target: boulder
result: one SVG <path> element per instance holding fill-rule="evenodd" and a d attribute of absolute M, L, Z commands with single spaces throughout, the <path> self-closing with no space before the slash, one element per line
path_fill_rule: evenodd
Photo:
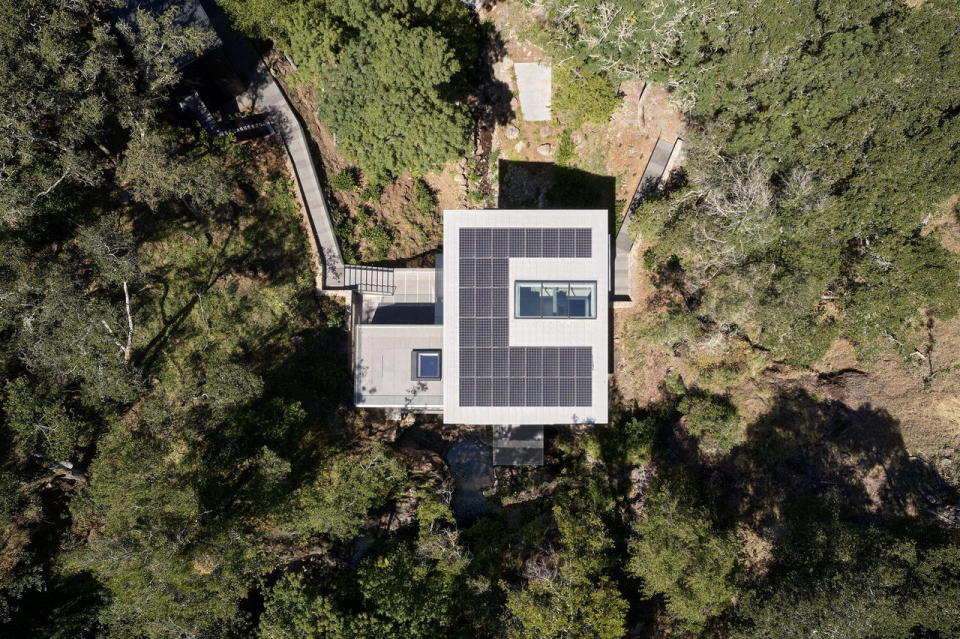
<path fill-rule="evenodd" d="M 513 125 L 507 125 L 504 130 L 504 135 L 507 139 L 514 140 L 518 139 L 520 135 L 520 132 L 519 128 Z"/>
<path fill-rule="evenodd" d="M 537 149 L 538 154 L 547 157 L 551 157 L 553 154 L 553 149 L 551 144 L 547 143 L 538 146 Z"/>

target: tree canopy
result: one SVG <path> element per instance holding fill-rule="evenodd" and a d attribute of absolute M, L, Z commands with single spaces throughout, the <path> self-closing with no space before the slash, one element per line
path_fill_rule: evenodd
<path fill-rule="evenodd" d="M 262 0 L 256 3 L 224 2 L 237 24 L 253 33 L 274 38 L 279 47 L 288 52 L 299 66 L 295 79 L 316 87 L 318 116 L 335 133 L 338 148 L 369 177 L 381 181 L 409 172 L 419 175 L 441 167 L 445 162 L 465 155 L 471 146 L 472 122 L 466 103 L 469 79 L 473 73 L 479 53 L 480 33 L 468 8 L 457 0 L 412 0 L 358 3 L 351 0 L 303 1 Z"/>

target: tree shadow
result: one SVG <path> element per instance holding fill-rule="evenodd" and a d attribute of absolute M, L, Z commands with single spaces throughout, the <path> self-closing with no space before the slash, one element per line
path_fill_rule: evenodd
<path fill-rule="evenodd" d="M 742 517 L 760 524 L 771 524 L 808 506 L 829 502 L 837 504 L 845 516 L 865 522 L 896 519 L 941 519 L 958 503 L 958 493 L 928 464 L 910 454 L 904 443 L 898 422 L 887 411 L 865 404 L 854 410 L 837 401 L 818 401 L 803 390 L 782 394 L 772 409 L 746 429 L 746 442 L 734 449 L 720 470 L 724 475 L 741 477 L 736 495 L 739 500 L 738 509 Z"/>
<path fill-rule="evenodd" d="M 477 142 L 483 156 L 487 156 L 491 151 L 494 131 L 497 125 L 504 125 L 514 119 L 515 114 L 511 105 L 513 94 L 509 85 L 497 78 L 494 72 L 494 65 L 506 56 L 505 42 L 497 30 L 482 23 L 479 27 L 484 31 L 483 35 L 484 39 L 477 68 L 476 92 L 467 102 L 477 124 Z"/>

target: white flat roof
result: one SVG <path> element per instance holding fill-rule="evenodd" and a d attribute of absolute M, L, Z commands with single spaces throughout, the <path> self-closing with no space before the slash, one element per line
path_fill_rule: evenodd
<path fill-rule="evenodd" d="M 609 289 L 609 219 L 607 210 L 456 210 L 444 212 L 443 342 L 444 360 L 443 394 L 444 422 L 460 424 L 535 425 L 608 422 Z M 585 319 L 517 319 L 514 310 L 514 283 L 519 280 L 548 281 L 596 281 L 596 318 Z M 496 271 L 506 264 L 506 277 L 500 272 L 496 281 L 470 280 L 492 268 Z M 491 294 L 501 296 L 499 302 L 486 302 Z M 490 358 L 482 367 L 473 359 Z M 465 243 L 461 247 L 461 230 L 466 230 Z M 575 255 L 569 242 L 576 240 Z M 465 297 L 461 311 L 461 290 Z"/>
<path fill-rule="evenodd" d="M 418 350 L 441 350 L 443 343 L 443 325 L 418 325 L 356 324 L 355 350 L 355 402 L 357 406 L 383 408 L 406 408 L 411 410 L 438 411 L 443 407 L 443 386 L 441 380 L 416 380 L 413 368 L 413 351 Z M 446 361 L 441 361 L 442 374 L 446 374 L 447 366 Z"/>

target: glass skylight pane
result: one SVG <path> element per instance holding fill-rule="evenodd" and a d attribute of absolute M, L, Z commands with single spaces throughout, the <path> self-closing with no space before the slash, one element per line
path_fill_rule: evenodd
<path fill-rule="evenodd" d="M 520 318 L 596 318 L 596 282 L 548 282 L 517 282 L 515 289 L 515 317 Z"/>
<path fill-rule="evenodd" d="M 417 354 L 417 378 L 440 378 L 440 354 L 436 352 L 422 352 Z"/>

